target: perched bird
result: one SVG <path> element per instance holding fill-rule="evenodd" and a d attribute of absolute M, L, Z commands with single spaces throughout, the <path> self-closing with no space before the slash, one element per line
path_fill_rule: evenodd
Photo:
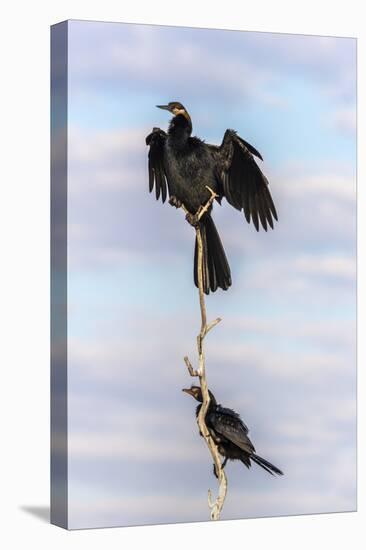
<path fill-rule="evenodd" d="M 146 143 L 149 147 L 148 162 L 150 193 L 155 186 L 156 199 L 165 202 L 168 194 L 170 198 L 169 203 L 178 208 L 183 204 L 188 211 L 187 218 L 192 225 L 199 223 L 203 245 L 203 285 L 205 293 L 213 292 L 219 287 L 225 290 L 231 286 L 231 272 L 222 243 L 210 213 L 211 208 L 198 222 L 196 214 L 199 209 L 207 203 L 211 195 L 209 188 L 218 195 L 216 200 L 221 204 L 223 196 L 236 210 L 243 211 L 248 224 L 251 219 L 258 232 L 260 223 L 266 231 L 269 225 L 273 230 L 273 219 L 278 220 L 277 213 L 268 186 L 268 182 L 255 161 L 254 156 L 263 160 L 260 154 L 254 147 L 237 135 L 234 130 L 226 130 L 221 146 L 208 144 L 196 137 L 192 137 L 192 123 L 190 115 L 182 104 L 175 101 L 168 104 L 156 106 L 173 114 L 167 133 L 159 128 L 155 128 L 146 138 Z M 198 287 L 197 244 L 196 240 L 194 259 L 194 281 Z"/>
<path fill-rule="evenodd" d="M 255 453 L 255 449 L 248 436 L 249 429 L 240 418 L 239 414 L 231 409 L 223 407 L 217 403 L 215 397 L 209 389 L 210 401 L 205 420 L 207 427 L 212 437 L 218 448 L 219 453 L 224 457 L 224 461 L 221 467 L 225 467 L 228 459 L 233 460 L 240 460 L 247 468 L 251 468 L 251 461 L 255 462 L 265 470 L 272 475 L 283 475 L 282 471 L 272 464 Z M 181 390 L 192 396 L 200 403 L 196 409 L 196 417 L 198 417 L 203 401 L 201 388 L 197 386 L 194 386 Z M 214 465 L 214 474 L 217 476 Z"/>

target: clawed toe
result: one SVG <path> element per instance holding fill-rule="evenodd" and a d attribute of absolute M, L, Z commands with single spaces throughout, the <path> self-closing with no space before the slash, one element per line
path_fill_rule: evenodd
<path fill-rule="evenodd" d="M 186 220 L 194 227 L 196 227 L 199 223 L 199 218 L 197 214 L 186 213 Z"/>
<path fill-rule="evenodd" d="M 182 204 L 182 202 L 174 196 L 171 196 L 169 200 L 169 204 L 176 207 L 177 208 L 181 208 Z"/>

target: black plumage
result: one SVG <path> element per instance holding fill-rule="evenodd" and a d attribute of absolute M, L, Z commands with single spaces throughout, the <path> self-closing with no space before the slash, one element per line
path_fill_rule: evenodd
<path fill-rule="evenodd" d="M 205 420 L 208 429 L 218 448 L 219 453 L 224 457 L 223 467 L 225 467 L 227 460 L 239 460 L 249 468 L 251 467 L 251 461 L 255 462 L 265 470 L 272 475 L 283 475 L 282 471 L 268 461 L 257 455 L 254 446 L 248 436 L 249 429 L 242 420 L 239 414 L 229 408 L 226 408 L 217 403 L 215 398 L 211 391 L 209 391 L 210 401 Z M 193 397 L 200 402 L 196 409 L 196 415 L 197 417 L 202 406 L 202 392 L 200 387 L 196 386 L 182 390 Z"/>
<path fill-rule="evenodd" d="M 252 220 L 257 232 L 261 224 L 266 232 L 269 226 L 273 229 L 273 220 L 279 219 L 268 186 L 268 181 L 255 161 L 254 157 L 263 160 L 261 155 L 254 147 L 244 140 L 233 130 L 226 130 L 221 146 L 208 144 L 196 137 L 192 137 L 192 124 L 190 115 L 180 102 L 172 102 L 167 105 L 157 107 L 170 111 L 174 116 L 170 122 L 168 132 L 155 127 L 145 140 L 149 147 L 148 162 L 150 193 L 155 188 L 156 199 L 161 198 L 164 203 L 169 194 L 171 204 L 179 208 L 183 202 L 189 213 L 188 219 L 193 224 L 197 223 L 195 216 L 200 207 L 205 206 L 211 195 L 208 187 L 217 194 L 217 201 L 221 204 L 223 196 L 236 209 L 243 212 L 248 224 Z M 199 221 L 203 243 L 203 286 L 206 294 L 219 288 L 226 290 L 231 286 L 231 272 L 221 240 L 211 216 L 212 207 Z M 198 287 L 197 247 L 196 243 L 194 266 L 194 279 Z"/>

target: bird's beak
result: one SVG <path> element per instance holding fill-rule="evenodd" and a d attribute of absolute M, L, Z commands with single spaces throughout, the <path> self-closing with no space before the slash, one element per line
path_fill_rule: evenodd
<path fill-rule="evenodd" d="M 170 109 L 168 105 L 157 105 L 156 107 L 161 109 L 170 111 Z"/>
<path fill-rule="evenodd" d="M 182 391 L 194 397 L 194 394 L 192 390 L 190 389 L 192 388 L 186 388 L 182 389 Z"/>

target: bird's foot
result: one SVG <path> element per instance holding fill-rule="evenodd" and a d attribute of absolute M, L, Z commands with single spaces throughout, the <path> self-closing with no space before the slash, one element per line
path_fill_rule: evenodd
<path fill-rule="evenodd" d="M 197 227 L 199 223 L 199 219 L 200 219 L 198 214 L 192 214 L 188 212 L 186 215 L 186 221 L 191 225 L 194 227 Z"/>
<path fill-rule="evenodd" d="M 182 201 L 181 201 L 175 196 L 171 196 L 169 200 L 169 204 L 172 206 L 176 207 L 177 209 L 182 207 Z"/>

